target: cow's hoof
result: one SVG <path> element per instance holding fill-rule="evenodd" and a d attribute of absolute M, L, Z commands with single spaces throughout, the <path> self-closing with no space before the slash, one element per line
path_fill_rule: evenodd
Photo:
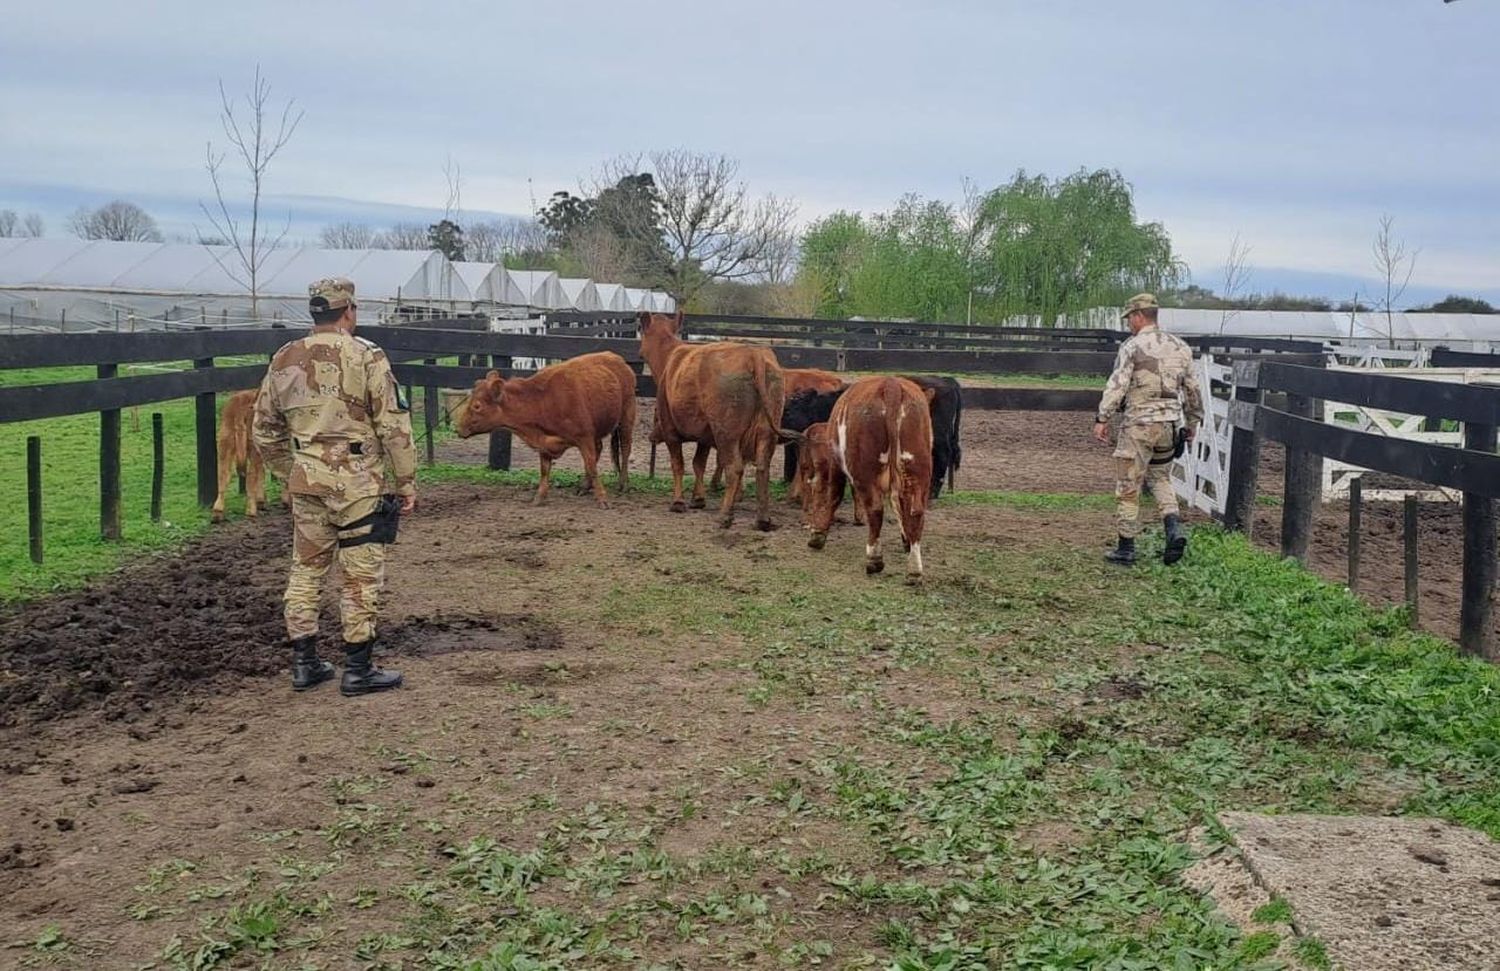
<path fill-rule="evenodd" d="M 597 500 L 597 505 L 599 509 L 604 510 L 608 510 L 610 506 L 607 500 Z"/>
<path fill-rule="evenodd" d="M 720 518 L 718 521 L 718 527 L 725 529 L 729 529 L 733 523 L 733 516 L 726 516 Z"/>
<path fill-rule="evenodd" d="M 923 585 L 923 574 L 919 573 L 908 573 L 905 578 L 905 584 L 914 587 Z"/>
<path fill-rule="evenodd" d="M 213 511 L 211 514 L 211 523 L 222 523 L 225 517 L 223 511 Z"/>
<path fill-rule="evenodd" d="M 687 510 L 687 504 L 681 500 L 676 500 L 671 503 L 670 508 L 671 512 L 676 513 L 685 513 Z"/>
<path fill-rule="evenodd" d="M 536 506 L 541 506 L 546 504 L 546 498 L 542 496 L 537 496 L 533 498 L 531 505 Z"/>
<path fill-rule="evenodd" d="M 756 519 L 756 529 L 763 532 L 770 532 L 773 528 L 772 520 L 768 519 Z"/>
<path fill-rule="evenodd" d="M 698 497 L 694 496 L 689 504 L 692 509 L 702 509 L 706 507 L 706 499 L 703 497 Z"/>
<path fill-rule="evenodd" d="M 826 532 L 814 532 L 808 542 L 808 546 L 815 550 L 822 550 L 826 544 L 827 538 Z"/>
<path fill-rule="evenodd" d="M 874 575 L 882 572 L 884 568 L 884 563 L 883 558 L 874 558 L 867 560 L 866 571 L 868 575 Z"/>

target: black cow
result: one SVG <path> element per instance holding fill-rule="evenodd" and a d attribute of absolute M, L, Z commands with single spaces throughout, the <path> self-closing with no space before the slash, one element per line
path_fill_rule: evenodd
<path fill-rule="evenodd" d="M 935 500 L 940 494 L 945 478 L 951 491 L 955 486 L 955 475 L 961 463 L 960 429 L 962 405 L 961 389 L 958 380 L 947 376 L 915 375 L 901 375 L 924 389 L 931 389 L 936 392 L 930 404 L 930 412 L 933 434 L 931 496 Z"/>
<path fill-rule="evenodd" d="M 782 428 L 802 432 L 814 424 L 828 421 L 834 405 L 848 387 L 846 386 L 830 392 L 802 391 L 787 397 L 781 424 Z M 784 470 L 785 481 L 791 484 L 787 499 L 794 501 L 800 497 L 800 480 L 796 475 L 798 463 L 798 446 L 795 442 L 787 441 L 784 446 L 785 461 Z"/>

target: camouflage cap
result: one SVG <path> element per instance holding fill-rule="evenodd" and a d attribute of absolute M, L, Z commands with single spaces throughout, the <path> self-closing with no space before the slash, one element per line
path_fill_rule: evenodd
<path fill-rule="evenodd" d="M 1159 307 L 1157 300 L 1153 294 L 1144 292 L 1131 297 L 1121 315 L 1121 319 L 1126 319 L 1133 311 L 1148 309 L 1155 309 Z"/>
<path fill-rule="evenodd" d="M 342 309 L 354 303 L 355 285 L 349 279 L 341 277 L 319 279 L 309 286 L 309 305 L 313 312 Z"/>

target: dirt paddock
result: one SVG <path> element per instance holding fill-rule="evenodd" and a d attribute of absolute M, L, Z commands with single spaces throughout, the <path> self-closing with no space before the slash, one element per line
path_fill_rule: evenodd
<path fill-rule="evenodd" d="M 794 509 L 773 503 L 776 531 L 754 533 L 748 504 L 730 532 L 712 528 L 708 513 L 668 514 L 663 496 L 635 493 L 602 510 L 564 489 L 540 509 L 528 505 L 529 489 L 452 483 L 427 487 L 391 558 L 382 632 L 387 665 L 405 668 L 410 684 L 394 695 L 344 704 L 330 688 L 303 697 L 286 690 L 280 606 L 290 523 L 282 510 L 218 528 L 182 555 L 139 563 L 88 587 L 0 612 L 0 792 L 0 923 L 30 941 L 45 924 L 87 929 L 119 963 L 91 957 L 78 967 L 136 967 L 170 949 L 170 932 L 190 934 L 189 915 L 155 907 L 144 888 L 190 880 L 214 889 L 275 884 L 261 871 L 269 839 L 304 848 L 331 796 L 341 821 L 324 831 L 331 847 L 380 830 L 358 814 L 368 788 L 401 793 L 401 833 L 422 818 L 435 827 L 425 841 L 439 871 L 456 837 L 437 824 L 481 787 L 501 793 L 512 816 L 487 816 L 501 829 L 563 790 L 580 814 L 590 805 L 713 801 L 749 737 L 768 741 L 790 765 L 804 765 L 826 746 L 849 745 L 834 704 L 771 712 L 745 700 L 745 660 L 732 636 L 666 636 L 632 615 L 638 593 L 670 597 L 674 583 L 725 594 L 758 591 L 766 569 L 847 581 L 853 598 L 864 583 L 861 542 L 851 526 L 822 555 L 807 551 Z M 1102 494 L 1110 488 L 1109 450 L 1088 441 L 1089 416 L 970 412 L 965 418 L 960 489 Z M 1107 504 L 1028 510 L 947 502 L 929 518 L 928 565 L 938 585 L 970 583 L 950 571 L 944 549 L 1105 549 L 1113 527 Z M 1457 627 L 1458 511 L 1428 506 L 1423 519 L 1423 621 L 1444 635 Z M 1399 512 L 1368 511 L 1366 591 L 1377 599 L 1400 599 Z M 774 844 L 839 856 L 841 847 L 756 805 L 735 803 L 727 816 Z M 709 853 L 722 831 L 687 814 L 666 832 L 663 851 L 690 856 Z M 1312 567 L 1341 579 L 1342 536 L 1338 509 L 1320 519 Z M 882 663 L 870 681 L 902 701 L 912 682 L 898 664 Z M 689 941 L 660 944 L 680 967 L 722 967 Z M 931 682 L 912 697 L 936 717 L 964 710 Z M 448 462 L 481 462 L 483 439 L 443 445 Z M 324 890 L 343 901 L 369 892 L 334 875 Z M 642 416 L 632 468 L 644 471 L 649 409 Z M 877 931 L 852 918 L 841 934 L 867 944 Z M 1274 543 L 1275 509 L 1266 508 L 1255 539 Z M 514 467 L 531 468 L 535 458 L 517 442 Z M 700 603 L 686 598 L 674 608 L 690 616 Z M 683 559 L 683 550 L 708 550 L 708 558 Z M 0 951 L 0 966 L 26 953 Z"/>

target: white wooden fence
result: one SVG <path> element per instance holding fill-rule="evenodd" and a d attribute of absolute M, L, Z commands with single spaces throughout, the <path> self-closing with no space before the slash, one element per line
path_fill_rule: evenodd
<path fill-rule="evenodd" d="M 1170 472 L 1174 490 L 1184 503 L 1211 514 L 1221 515 L 1224 511 L 1229 479 L 1229 460 L 1233 429 L 1228 417 L 1229 399 L 1212 394 L 1216 383 L 1221 389 L 1228 387 L 1232 397 L 1232 369 L 1228 364 L 1220 363 L 1207 354 L 1194 361 L 1205 404 L 1204 423 L 1180 459 L 1173 463 Z"/>

